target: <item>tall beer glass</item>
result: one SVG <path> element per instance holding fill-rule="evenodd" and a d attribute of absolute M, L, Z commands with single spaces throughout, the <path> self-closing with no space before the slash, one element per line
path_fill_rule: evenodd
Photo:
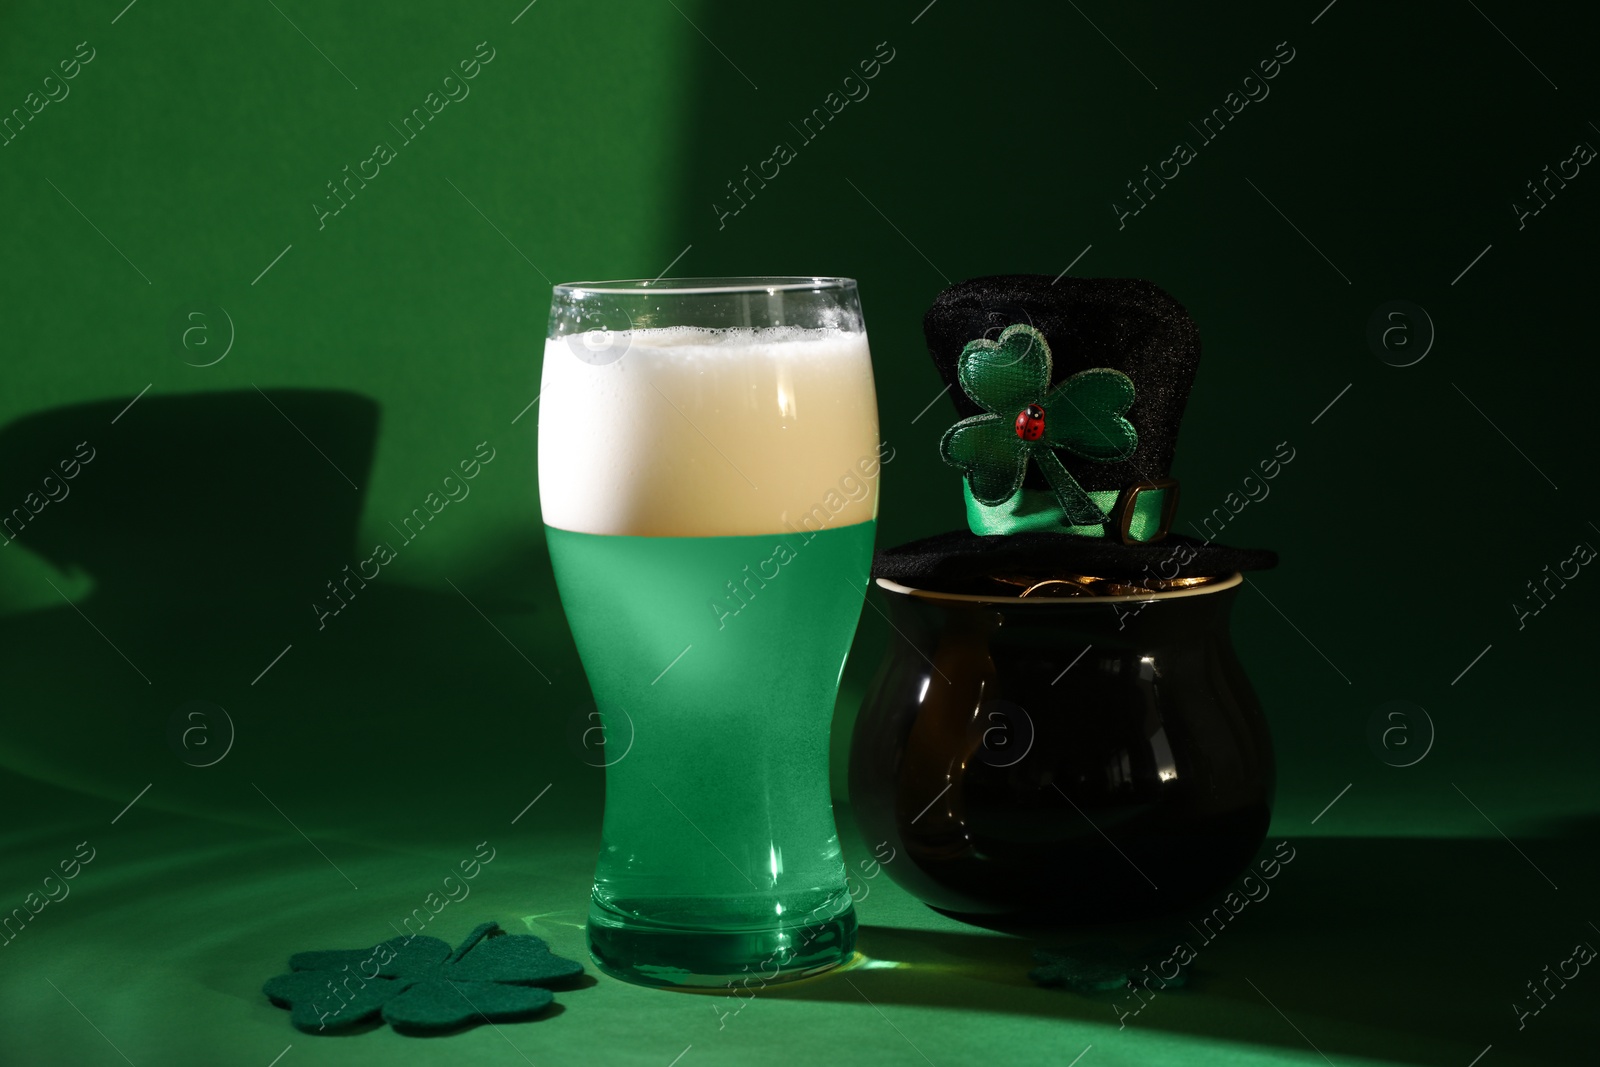
<path fill-rule="evenodd" d="M 556 286 L 543 365 L 539 423 L 540 494 L 549 551 L 563 605 L 606 732 L 606 796 L 602 843 L 590 904 L 588 940 L 595 963 L 615 977 L 652 986 L 720 986 L 737 979 L 771 981 L 811 974 L 838 964 L 852 953 L 856 926 L 831 810 L 828 777 L 829 724 L 842 668 L 861 610 L 874 537 L 880 456 L 874 387 L 867 340 L 854 281 L 835 278 L 737 278 L 579 283 Z"/>

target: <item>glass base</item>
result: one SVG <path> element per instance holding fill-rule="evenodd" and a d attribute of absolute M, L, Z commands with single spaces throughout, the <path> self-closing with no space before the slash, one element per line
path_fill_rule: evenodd
<path fill-rule="evenodd" d="M 641 900 L 617 901 L 614 908 L 592 900 L 587 930 L 590 956 L 602 972 L 631 983 L 660 987 L 721 989 L 741 983 L 744 989 L 808 977 L 835 967 L 852 957 L 858 924 L 852 907 L 833 917 L 789 925 L 750 929 L 683 925 L 670 921 L 674 902 Z"/>

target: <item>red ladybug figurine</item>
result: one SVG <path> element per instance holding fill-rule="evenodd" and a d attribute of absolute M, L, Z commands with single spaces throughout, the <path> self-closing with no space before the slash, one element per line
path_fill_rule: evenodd
<path fill-rule="evenodd" d="M 1017 415 L 1015 422 L 1015 431 L 1018 437 L 1025 441 L 1037 441 L 1042 437 L 1045 431 L 1045 410 L 1037 404 L 1030 404 Z"/>

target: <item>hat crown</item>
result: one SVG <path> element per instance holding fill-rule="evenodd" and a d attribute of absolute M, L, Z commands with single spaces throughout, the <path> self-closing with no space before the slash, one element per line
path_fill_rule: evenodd
<path fill-rule="evenodd" d="M 1136 395 L 1125 416 L 1138 432 L 1138 446 L 1126 458 L 1109 462 L 1062 453 L 1060 458 L 1067 469 L 1088 491 L 1109 490 L 1168 476 L 1174 456 L 1178 431 L 1199 361 L 1200 342 L 1197 326 L 1182 305 L 1154 284 L 1142 279 L 1052 278 L 1042 275 L 1007 275 L 975 278 L 943 289 L 924 317 L 924 333 L 933 359 L 962 418 L 983 414 L 985 409 L 964 391 L 959 378 L 960 356 L 970 341 L 997 339 L 1006 328 L 1023 323 L 1041 332 L 1051 352 L 1051 387 L 1089 368 L 1108 368 L 1128 375 Z M 1030 464 L 1023 483 L 1025 488 L 1046 489 L 1045 477 Z"/>

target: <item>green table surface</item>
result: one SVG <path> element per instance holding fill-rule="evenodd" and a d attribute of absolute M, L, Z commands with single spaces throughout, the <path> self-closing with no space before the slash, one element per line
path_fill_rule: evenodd
<path fill-rule="evenodd" d="M 1080 1063 L 1089 1064 L 1471 1064 L 1532 1064 L 1578 1061 L 1590 1042 L 1599 981 L 1583 973 L 1519 1032 L 1510 1002 L 1547 962 L 1554 967 L 1578 940 L 1600 941 L 1579 903 L 1594 890 L 1594 851 L 1529 837 L 1512 844 L 1485 825 L 1450 837 L 1405 834 L 1405 800 L 1356 785 L 1320 818 L 1329 794 L 1284 796 L 1268 845 L 1290 840 L 1295 860 L 1200 953 L 1191 986 L 1162 993 L 1121 1027 L 1112 1000 L 1035 987 L 1026 977 L 1034 941 L 968 927 L 933 913 L 880 874 L 859 903 L 861 960 L 845 971 L 756 992 L 750 1000 L 638 988 L 595 972 L 593 985 L 559 994 L 557 1012 L 538 1022 L 484 1026 L 444 1038 L 406 1038 L 383 1028 L 342 1038 L 299 1034 L 259 990 L 295 950 L 369 945 L 383 939 L 483 840 L 495 851 L 463 901 L 446 905 L 425 931 L 452 941 L 485 919 L 546 938 L 556 951 L 586 961 L 583 923 L 601 805 L 593 777 L 549 774 L 550 759 L 507 738 L 488 738 L 481 771 L 525 763 L 529 772 L 514 785 L 457 763 L 414 790 L 379 773 L 346 782 L 337 831 L 325 816 L 303 815 L 305 780 L 281 773 L 267 783 L 216 777 L 219 811 L 171 801 L 183 780 L 159 781 L 130 808 L 127 797 L 101 798 L 11 778 L 1 801 L 36 818 L 4 839 L 8 891 L 16 898 L 84 840 L 96 851 L 63 900 L 49 905 L 0 954 L 0 1002 L 6 1006 L 6 1064 L 269 1064 L 434 1064 L 849 1064 Z M 1104 939 L 1132 946 L 1175 927 L 1165 922 L 1052 935 L 1052 945 Z M 867 856 L 843 803 L 838 808 L 849 858 Z M 229 798 L 255 818 L 220 812 Z"/>

